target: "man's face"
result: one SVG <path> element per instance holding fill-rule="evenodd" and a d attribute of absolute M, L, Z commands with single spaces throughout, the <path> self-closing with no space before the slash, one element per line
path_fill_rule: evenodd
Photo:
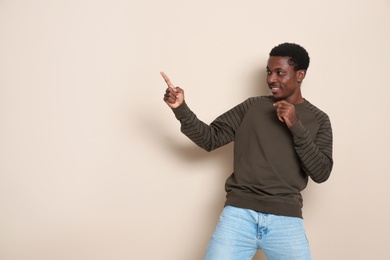
<path fill-rule="evenodd" d="M 267 81 L 268 85 L 271 90 L 275 100 L 285 100 L 290 103 L 295 104 L 302 102 L 303 100 L 300 89 L 300 84 L 303 79 L 305 75 L 305 71 L 301 70 L 295 71 L 293 66 L 288 63 L 289 57 L 271 56 L 268 61 L 267 68 Z"/>

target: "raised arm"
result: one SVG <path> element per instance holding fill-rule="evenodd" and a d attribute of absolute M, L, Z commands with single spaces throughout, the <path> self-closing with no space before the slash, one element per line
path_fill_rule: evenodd
<path fill-rule="evenodd" d="M 180 121 L 182 134 L 183 133 L 196 144 L 207 151 L 211 151 L 233 141 L 236 129 L 238 128 L 246 112 L 253 103 L 255 102 L 256 98 L 251 98 L 240 104 L 216 118 L 210 125 L 205 123 L 199 119 L 197 117 L 184 100 L 184 91 L 180 88 L 173 85 L 167 76 L 167 75 L 162 72 L 160 72 L 168 86 L 163 99 L 172 110 L 179 121 Z"/>

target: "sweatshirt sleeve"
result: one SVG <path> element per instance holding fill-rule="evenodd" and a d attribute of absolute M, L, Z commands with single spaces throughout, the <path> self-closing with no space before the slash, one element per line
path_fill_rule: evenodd
<path fill-rule="evenodd" d="M 306 174 L 311 177 L 312 180 L 318 183 L 326 181 L 329 177 L 333 166 L 332 151 L 332 145 L 333 141 L 332 136 L 332 130 L 330 121 L 327 115 L 323 113 L 322 120 L 319 122 L 320 126 L 314 141 L 310 132 L 304 127 L 300 121 L 290 128 L 293 135 L 293 139 L 296 151 L 301 161 L 302 167 Z"/>
<path fill-rule="evenodd" d="M 211 151 L 229 143 L 234 140 L 235 133 L 239 126 L 244 116 L 250 105 L 254 102 L 255 98 L 250 98 L 216 118 L 213 122 L 209 125 L 198 119 L 194 112 L 191 110 L 185 102 L 181 105 L 173 110 L 174 114 L 181 124 L 181 132 L 184 134 L 196 144 L 207 151 Z"/>

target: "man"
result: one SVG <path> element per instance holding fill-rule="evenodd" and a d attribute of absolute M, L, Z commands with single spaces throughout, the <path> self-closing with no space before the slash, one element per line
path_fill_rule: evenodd
<path fill-rule="evenodd" d="M 302 214 L 302 200 L 301 191 L 306 187 L 309 177 L 314 181 L 320 183 L 328 179 L 333 166 L 332 153 L 332 131 L 330 121 L 327 115 L 301 96 L 301 86 L 306 74 L 310 60 L 307 51 L 299 45 L 291 43 L 284 43 L 272 48 L 267 65 L 267 83 L 273 95 L 250 98 L 218 117 L 209 126 L 199 120 L 185 102 L 183 89 L 174 86 L 165 74 L 161 73 L 168 86 L 164 96 L 164 101 L 170 107 L 181 124 L 181 131 L 199 146 L 208 151 L 212 150 L 234 141 L 234 171 L 226 181 L 225 188 L 227 193 L 225 206 L 209 244 L 205 259 L 220 260 L 236 260 L 251 259 L 257 250 L 263 250 L 269 260 L 292 259 L 300 260 L 311 259 L 309 246 L 303 225 Z"/>

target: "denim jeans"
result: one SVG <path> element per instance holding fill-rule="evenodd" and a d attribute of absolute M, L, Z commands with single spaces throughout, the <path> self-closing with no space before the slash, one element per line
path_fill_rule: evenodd
<path fill-rule="evenodd" d="M 226 206 L 221 214 L 220 218 L 211 239 L 206 253 L 205 260 L 250 260 L 255 254 L 257 250 L 262 250 L 266 255 L 269 260 L 311 260 L 310 249 L 303 225 L 303 221 L 301 218 L 281 216 L 261 213 L 252 210 L 239 208 L 230 206 Z"/>

